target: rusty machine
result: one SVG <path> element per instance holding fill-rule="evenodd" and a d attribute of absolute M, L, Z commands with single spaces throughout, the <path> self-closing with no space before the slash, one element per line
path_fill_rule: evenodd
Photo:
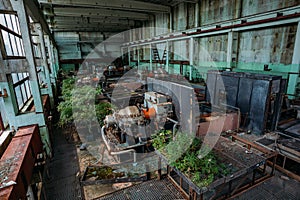
<path fill-rule="evenodd" d="M 134 161 L 136 158 L 135 153 L 142 153 L 150 151 L 154 151 L 148 143 L 151 137 L 151 134 L 158 130 L 166 127 L 171 124 L 176 125 L 176 121 L 172 119 L 173 115 L 173 105 L 170 98 L 166 95 L 161 94 L 154 92 L 146 92 L 144 95 L 144 104 L 131 105 L 117 111 L 116 111 L 111 115 L 106 116 L 104 121 L 105 125 L 101 129 L 102 138 L 111 156 L 116 156 L 121 162 L 122 158 L 121 154 L 126 161 L 128 154 L 133 153 L 134 155 Z"/>

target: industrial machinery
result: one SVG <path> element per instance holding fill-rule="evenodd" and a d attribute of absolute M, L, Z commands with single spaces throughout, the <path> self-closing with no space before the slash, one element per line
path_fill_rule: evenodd
<path fill-rule="evenodd" d="M 281 105 L 286 84 L 286 80 L 279 76 L 275 76 L 263 74 L 257 74 L 237 72 L 217 71 L 213 70 L 208 72 L 207 77 L 207 87 L 206 100 L 212 104 L 218 106 L 227 105 L 239 108 L 242 117 L 240 126 L 247 130 L 257 134 L 263 134 L 267 129 L 272 131 L 276 129 L 280 114 Z"/>
<path fill-rule="evenodd" d="M 132 153 L 143 153 L 148 151 L 152 151 L 151 146 L 147 144 L 151 137 L 151 134 L 160 129 L 165 128 L 165 124 L 177 122 L 172 119 L 173 111 L 173 106 L 171 100 L 168 96 L 154 92 L 146 92 L 144 95 L 144 105 L 140 105 L 140 104 L 128 106 L 115 112 L 111 115 L 106 116 L 104 123 L 105 124 L 102 128 L 101 135 L 102 133 L 102 138 L 107 148 L 111 155 L 118 155 Z M 122 159 L 119 155 L 117 159 Z"/>

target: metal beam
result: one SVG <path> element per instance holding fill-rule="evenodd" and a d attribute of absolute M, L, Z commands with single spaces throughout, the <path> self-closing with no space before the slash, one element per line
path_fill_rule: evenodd
<path fill-rule="evenodd" d="M 144 13 L 135 12 L 123 11 L 118 11 L 106 9 L 83 8 L 71 8 L 67 7 L 69 8 L 54 8 L 54 15 L 57 16 L 88 16 L 93 17 L 91 16 L 98 17 L 115 17 L 127 19 L 149 20 L 149 15 Z M 43 14 L 50 15 L 51 15 L 51 13 L 45 13 Z"/>
<path fill-rule="evenodd" d="M 107 21 L 99 22 L 95 22 L 91 23 L 80 21 L 75 21 L 71 22 L 71 21 L 69 22 L 59 22 L 49 23 L 49 26 L 55 27 L 58 26 L 84 26 L 82 27 L 89 26 L 119 26 L 134 27 L 135 23 L 133 21 L 129 24 L 120 22 L 121 21 L 113 21 L 109 22 Z"/>
<path fill-rule="evenodd" d="M 85 43 L 97 44 L 103 42 L 103 40 L 82 40 L 78 41 L 57 41 L 57 45 L 59 46 L 61 45 L 65 45 L 80 44 L 87 44 Z"/>
<path fill-rule="evenodd" d="M 37 22 L 41 24 L 42 28 L 45 32 L 50 37 L 53 42 L 55 42 L 54 38 L 50 30 L 42 12 L 40 9 L 39 4 L 37 0 L 24 0 L 25 6 L 26 4 L 27 11 L 34 21 L 35 22 Z"/>
<path fill-rule="evenodd" d="M 129 29 L 124 29 L 116 28 L 112 29 L 102 28 L 76 28 L 72 27 L 74 28 L 53 28 L 52 31 L 55 32 L 100 32 L 117 33 L 122 32 L 126 30 L 127 30 Z"/>
<path fill-rule="evenodd" d="M 52 1 L 46 0 L 39 0 L 40 3 L 43 4 L 57 5 L 66 6 L 77 6 L 88 7 L 107 8 L 121 10 L 142 11 L 147 12 L 151 12 L 155 13 L 160 12 L 166 13 L 170 12 L 170 7 L 168 6 L 161 5 L 145 2 L 136 1 L 130 0 L 100 0 L 102 1 L 96 0 L 84 0 L 86 1 L 78 0 L 67 1 L 63 0 L 50 0 Z"/>
<path fill-rule="evenodd" d="M 59 29 L 59 28 L 66 29 L 83 29 L 88 28 L 105 29 L 116 29 L 114 28 L 121 29 L 130 29 L 131 27 L 132 26 L 117 24 L 104 24 L 106 25 L 98 24 L 67 24 L 63 25 L 57 24 L 59 25 L 49 26 L 54 29 L 56 28 Z"/>
<path fill-rule="evenodd" d="M 51 19 L 48 19 L 47 22 L 50 23 L 56 24 L 65 23 L 75 23 L 90 24 L 97 23 L 108 24 L 108 23 L 112 24 L 121 23 L 121 24 L 134 25 L 135 23 L 135 21 L 134 20 L 124 19 L 120 19 L 117 17 L 100 17 L 96 18 L 86 17 L 66 17 L 56 16 Z"/>

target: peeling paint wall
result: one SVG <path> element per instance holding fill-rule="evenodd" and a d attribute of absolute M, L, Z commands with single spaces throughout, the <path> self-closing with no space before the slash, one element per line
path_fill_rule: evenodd
<path fill-rule="evenodd" d="M 243 0 L 242 3 L 242 16 L 246 16 L 273 10 L 284 8 L 292 6 L 296 6 L 300 4 L 300 0 Z"/>
<path fill-rule="evenodd" d="M 159 25 L 154 28 L 156 28 L 155 32 L 156 30 L 156 35 L 160 35 L 165 34 L 169 32 L 170 32 L 169 29 L 169 20 L 170 22 L 169 17 L 170 19 L 169 14 L 164 13 L 160 14 L 157 14 L 155 17 L 155 24 Z"/>
<path fill-rule="evenodd" d="M 293 55 L 295 38 L 297 27 L 297 25 L 293 25 L 291 26 L 279 27 L 247 32 L 241 32 L 239 38 L 238 62 L 243 62 L 248 63 L 246 62 L 264 63 L 291 64 Z"/>
<path fill-rule="evenodd" d="M 194 3 L 192 4 L 193 3 L 188 3 L 186 7 L 187 7 L 187 29 L 194 28 L 195 26 L 195 11 L 196 7 Z"/>
<path fill-rule="evenodd" d="M 194 52 L 195 50 L 195 64 L 201 65 L 202 62 L 212 61 L 219 62 L 226 62 L 227 52 L 227 34 L 225 35 L 221 35 L 208 37 L 198 38 L 195 39 L 196 43 L 197 41 Z"/>
<path fill-rule="evenodd" d="M 236 7 L 237 1 L 240 1 L 238 0 L 225 0 L 221 1 L 217 0 L 202 0 L 201 3 L 200 7 L 201 25 L 202 26 L 228 20 L 235 18 L 235 13 L 237 12 Z"/>
<path fill-rule="evenodd" d="M 186 10 L 187 4 L 185 3 L 181 3 L 179 4 L 173 8 L 173 29 L 178 31 L 179 30 L 183 30 L 187 29 L 187 18 L 188 20 L 187 13 L 187 8 Z M 159 26 L 158 23 L 157 26 Z"/>

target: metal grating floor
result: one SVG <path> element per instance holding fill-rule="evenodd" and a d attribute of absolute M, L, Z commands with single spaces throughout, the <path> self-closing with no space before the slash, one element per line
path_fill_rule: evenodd
<path fill-rule="evenodd" d="M 64 137 L 61 129 L 55 129 L 53 133 L 54 136 L 53 141 L 53 147 L 54 151 L 53 153 L 53 157 L 46 167 L 47 167 L 49 171 L 50 177 L 48 177 L 45 173 L 44 178 L 44 185 L 45 195 L 44 199 L 49 200 L 81 200 L 82 196 L 80 187 L 79 180 L 76 175 L 79 170 L 79 166 L 77 158 L 77 152 L 76 147 L 74 143 L 68 143 Z"/>
<path fill-rule="evenodd" d="M 156 200 L 160 200 L 158 199 L 165 200 L 169 200 L 184 199 L 184 198 L 178 190 L 165 178 L 166 179 L 160 180 L 152 180 L 124 189 L 104 196 L 97 199 L 98 200 Z"/>
<path fill-rule="evenodd" d="M 292 179 L 288 180 L 284 180 L 279 177 L 283 174 L 279 173 L 281 172 L 276 171 L 274 176 L 269 180 L 259 185 L 235 198 L 237 200 L 253 200 L 257 199 L 260 200 L 264 199 L 271 200 L 299 200 L 300 198 L 300 183 L 295 180 Z"/>

